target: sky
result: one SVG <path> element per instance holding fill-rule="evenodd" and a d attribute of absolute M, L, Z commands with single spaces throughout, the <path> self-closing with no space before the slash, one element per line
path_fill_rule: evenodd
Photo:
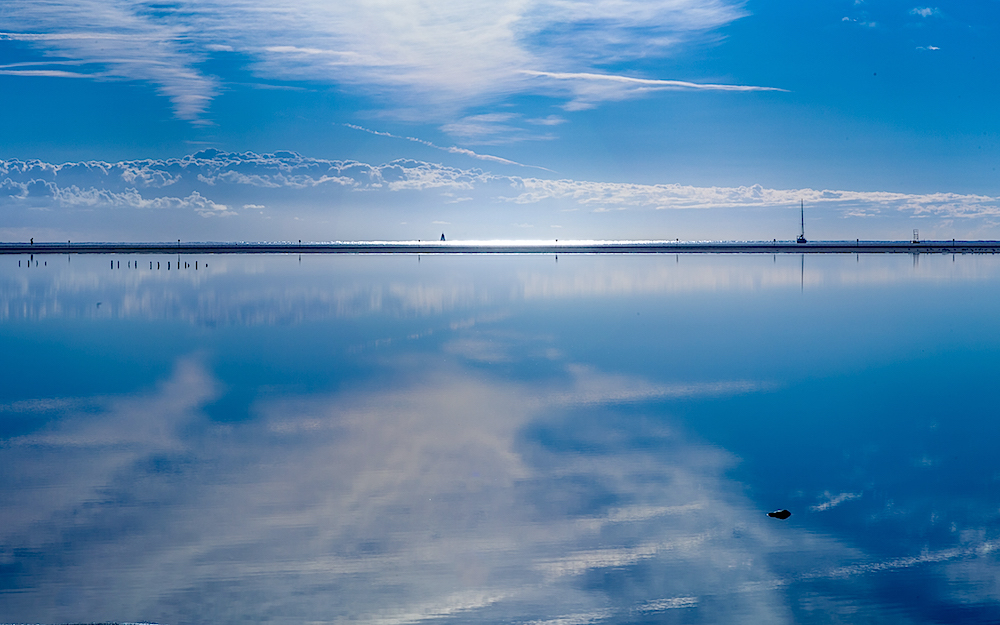
<path fill-rule="evenodd" d="M 709 0 L 506 0 L 492 1 L 302 0 L 280 5 L 258 1 L 8 0 L 0 6 L 0 90 L 6 122 L 0 140 L 0 240 L 252 240 L 449 239 L 792 239 L 798 234 L 800 201 L 806 205 L 806 235 L 812 239 L 909 239 L 915 228 L 923 239 L 1000 238 L 1000 124 L 996 114 L 1000 3 L 840 0 L 822 3 Z"/>

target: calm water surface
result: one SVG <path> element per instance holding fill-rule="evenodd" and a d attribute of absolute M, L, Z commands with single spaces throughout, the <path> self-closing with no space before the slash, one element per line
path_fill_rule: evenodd
<path fill-rule="evenodd" d="M 166 623 L 636 623 L 994 623 L 1000 621 L 1000 410 L 1000 258 L 992 256 L 605 256 L 227 256 L 161 256 L 0 257 L 0 622 L 141 621 Z M 766 511 L 790 509 L 789 520 L 767 518 Z"/>

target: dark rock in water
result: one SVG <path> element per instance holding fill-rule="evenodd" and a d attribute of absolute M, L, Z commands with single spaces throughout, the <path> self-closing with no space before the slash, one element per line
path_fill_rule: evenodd
<path fill-rule="evenodd" d="M 784 509 L 776 511 L 767 513 L 767 516 L 774 518 L 781 519 L 783 520 L 789 518 L 791 515 L 790 511 Z"/>

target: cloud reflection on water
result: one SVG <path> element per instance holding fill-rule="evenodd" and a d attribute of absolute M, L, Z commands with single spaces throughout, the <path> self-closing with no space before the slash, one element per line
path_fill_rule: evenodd
<path fill-rule="evenodd" d="M 315 256 L 282 256 L 254 257 L 199 257 L 201 270 L 175 268 L 178 260 L 193 265 L 195 259 L 177 256 L 122 256 L 111 263 L 138 263 L 139 268 L 109 269 L 107 256 L 52 256 L 48 266 L 12 269 L 17 257 L 4 257 L 9 266 L 0 275 L 0 319 L 90 318 L 183 320 L 202 325 L 269 325 L 378 314 L 400 317 L 428 316 L 454 311 L 479 309 L 520 302 L 587 297 L 603 298 L 717 292 L 755 292 L 854 286 L 864 288 L 884 285 L 962 283 L 992 280 L 1000 274 L 1000 266 L 987 256 L 962 256 L 957 264 L 950 255 L 923 255 L 918 263 L 907 255 L 813 256 L 803 261 L 798 255 L 760 256 L 662 255 L 601 257 L 564 255 L 557 264 L 548 256 L 511 257 Z M 511 268 L 503 271 L 480 271 L 487 263 Z"/>
<path fill-rule="evenodd" d="M 671 411 L 684 403 L 779 393 L 788 379 L 765 379 L 759 353 L 750 353 L 751 374 L 702 376 L 641 375 L 611 358 L 582 360 L 572 344 L 619 323 L 645 342 L 664 343 L 675 335 L 649 334 L 628 309 L 585 315 L 598 321 L 555 337 L 516 303 L 572 300 L 552 314 L 561 324 L 577 298 L 620 303 L 624 295 L 668 295 L 654 302 L 664 308 L 675 293 L 799 291 L 797 258 L 684 258 L 691 266 L 675 273 L 670 258 L 576 258 L 556 266 L 544 258 L 426 259 L 419 266 L 410 258 L 329 258 L 302 271 L 293 257 L 210 260 L 219 273 L 146 275 L 100 271 L 106 257 L 77 263 L 71 273 L 3 274 L 9 319 L 60 318 L 83 318 L 78 332 L 96 332 L 90 318 L 156 321 L 141 327 L 152 334 L 170 322 L 241 326 L 230 346 L 250 343 L 237 358 L 260 359 L 267 391 L 253 395 L 243 419 L 216 420 L 210 408 L 238 379 L 215 364 L 209 349 L 192 357 L 171 343 L 175 369 L 154 387 L 93 397 L 42 396 L 0 405 L 0 414 L 48 415 L 44 426 L 0 440 L 0 617 L 14 621 L 152 620 L 175 623 L 217 621 L 412 623 L 445 621 L 575 623 L 674 620 L 694 622 L 916 621 L 919 609 L 904 609 L 885 587 L 907 584 L 907 571 L 919 571 L 920 600 L 938 610 L 969 606 L 996 614 L 997 536 L 991 525 L 968 521 L 945 548 L 927 538 L 919 500 L 884 509 L 898 528 L 917 534 L 902 556 L 866 552 L 848 537 L 818 530 L 814 518 L 838 514 L 875 498 L 848 481 L 801 506 L 787 523 L 768 519 L 745 486 L 730 477 L 740 458 L 700 439 Z M 300 388 L 281 380 L 282 354 L 257 326 L 328 319 L 417 319 L 440 339 L 372 353 L 337 351 L 327 361 L 369 364 L 374 370 L 332 387 Z M 878 282 L 891 273 L 918 284 L 944 279 L 995 282 L 997 265 L 990 258 L 934 259 L 912 268 L 905 257 L 820 259 L 821 284 Z M 711 320 L 705 327 L 680 324 L 718 362 L 735 356 L 728 337 Z M 707 316 L 718 301 L 749 306 L 753 298 L 738 297 L 691 306 L 690 316 Z M 388 330 L 378 322 L 363 332 L 350 325 L 350 339 L 360 344 Z M 317 343 L 323 325 L 295 357 L 325 348 Z M 787 444 L 816 446 L 809 428 Z M 697 352 L 681 348 L 675 355 L 688 370 Z M 774 424 L 752 431 L 761 437 L 785 435 Z M 862 479 L 894 477 L 871 464 Z M 117 297 L 146 302 L 118 313 Z M 100 314 L 91 303 L 97 296 L 110 303 Z M 731 326 L 740 314 L 722 317 Z"/>
<path fill-rule="evenodd" d="M 219 384 L 197 359 L 181 359 L 172 377 L 145 395 L 106 399 L 99 410 L 68 415 L 44 431 L 6 441 L 1 457 L 4 478 L 3 561 L 19 571 L 10 578 L 19 591 L 4 593 L 5 618 L 55 621 L 142 618 L 171 622 L 264 620 L 271 622 L 412 623 L 449 620 L 555 623 L 624 622 L 687 609 L 686 622 L 792 622 L 805 607 L 793 605 L 800 594 L 837 603 L 844 619 L 861 607 L 831 593 L 828 584 L 927 564 L 956 562 L 955 575 L 983 577 L 995 569 L 992 542 L 887 561 L 875 561 L 831 539 L 766 519 L 724 475 L 736 459 L 722 450 L 693 440 L 655 410 L 611 418 L 622 406 L 664 396 L 732 394 L 757 390 L 748 382 L 672 388 L 574 366 L 566 380 L 541 384 L 512 382 L 465 368 L 457 361 L 431 366 L 421 358 L 395 363 L 405 373 L 395 381 L 333 394 L 273 397 L 258 404 L 252 422 L 224 425 L 209 423 L 201 411 Z M 550 436 L 532 435 L 541 426 Z"/>
<path fill-rule="evenodd" d="M 50 620 L 150 618 L 172 622 L 253 620 L 406 623 L 459 616 L 464 620 L 542 620 L 567 614 L 601 614 L 616 621 L 635 610 L 648 612 L 696 606 L 698 596 L 773 577 L 759 553 L 782 543 L 797 550 L 812 539 L 776 534 L 722 476 L 733 460 L 721 450 L 687 441 L 682 433 L 652 417 L 606 425 L 591 419 L 584 427 L 610 448 L 596 456 L 566 453 L 525 437 L 525 427 L 583 402 L 593 410 L 673 392 L 637 380 L 578 370 L 563 388 L 506 382 L 452 365 L 431 369 L 414 360 L 406 383 L 331 395 L 275 398 L 259 405 L 254 422 L 227 426 L 209 425 L 198 409 L 211 399 L 218 382 L 195 360 L 184 360 L 156 391 L 137 397 L 109 398 L 98 412 L 68 415 L 47 430 L 6 441 L 1 457 L 8 490 L 18 480 L 3 509 L 4 561 L 19 568 L 12 581 L 23 588 L 4 597 L 8 617 Z M 590 588 L 586 580 L 650 562 L 682 574 L 616 597 Z M 781 598 L 765 592 L 728 599 L 715 613 L 757 618 L 782 618 Z M 746 384 L 681 390 L 685 393 L 744 392 Z M 644 452 L 621 454 L 635 435 L 653 444 Z"/>

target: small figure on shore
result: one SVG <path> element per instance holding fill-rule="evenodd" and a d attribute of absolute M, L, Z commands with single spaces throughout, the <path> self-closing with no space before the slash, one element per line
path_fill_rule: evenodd
<path fill-rule="evenodd" d="M 792 515 L 786 508 L 781 510 L 775 511 L 767 513 L 767 516 L 783 520 L 788 518 Z"/>
<path fill-rule="evenodd" d="M 30 244 L 33 245 L 33 238 L 34 237 L 30 238 Z"/>

